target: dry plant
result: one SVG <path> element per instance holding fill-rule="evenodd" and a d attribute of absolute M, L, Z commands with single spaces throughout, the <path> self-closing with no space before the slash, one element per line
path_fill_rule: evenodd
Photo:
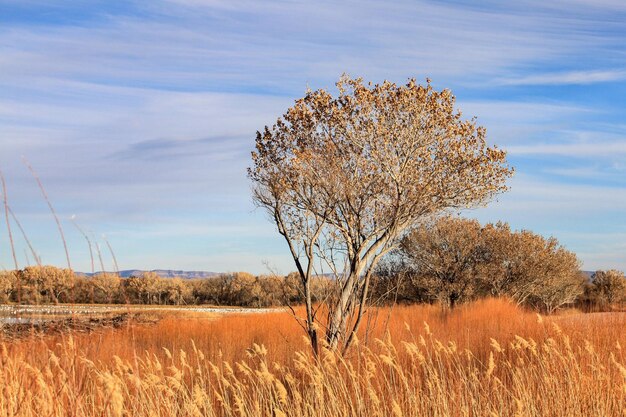
<path fill-rule="evenodd" d="M 395 274 L 405 272 L 410 281 L 409 289 L 418 289 L 430 299 L 435 299 L 451 308 L 460 303 L 488 295 L 499 297 L 509 297 L 521 305 L 527 305 L 549 314 L 566 305 L 574 303 L 579 295 L 583 293 L 585 280 L 580 271 L 581 263 L 575 255 L 560 244 L 555 237 L 545 238 L 528 230 L 512 231 L 507 223 L 499 222 L 495 224 L 489 223 L 483 226 L 476 220 L 450 216 L 444 216 L 419 226 L 404 237 L 397 255 L 403 262 L 397 264 L 404 270 L 396 270 Z"/>
<path fill-rule="evenodd" d="M 61 336 L 48 340 L 0 344 L 0 416 L 126 416 L 492 416 L 625 416 L 626 408 L 625 334 L 619 332 L 626 323 L 624 314 L 572 315 L 545 318 L 518 309 L 514 304 L 500 300 L 488 300 L 443 314 L 437 307 L 403 307 L 393 311 L 388 333 L 381 329 L 369 346 L 358 340 L 348 357 L 322 346 L 318 358 L 314 357 L 287 314 L 256 316 L 166 318 L 154 327 L 135 328 L 137 346 L 125 353 L 114 350 L 126 341 L 119 332 L 107 331 L 90 335 Z M 276 332 L 289 329 L 289 340 L 301 339 L 300 348 L 285 350 L 280 357 L 271 353 L 286 343 L 276 339 Z M 183 335 L 206 336 L 198 341 L 184 340 Z M 229 345 L 238 346 L 239 354 L 225 352 Z M 234 325 L 231 332 L 216 332 Z M 249 349 L 240 348 L 246 342 Z"/>
<path fill-rule="evenodd" d="M 63 246 L 65 252 L 68 269 L 72 270 L 69 252 L 62 225 L 58 216 L 49 198 L 45 188 L 42 183 L 41 180 L 36 172 L 29 162 L 27 161 L 25 157 L 22 157 L 22 161 L 26 166 L 37 183 L 40 190 L 44 199 L 48 206 L 57 226 L 57 227 Z"/>

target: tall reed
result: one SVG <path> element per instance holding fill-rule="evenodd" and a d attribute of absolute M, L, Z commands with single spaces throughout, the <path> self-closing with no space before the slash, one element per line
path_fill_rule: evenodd
<path fill-rule="evenodd" d="M 187 313 L 167 314 L 157 325 L 99 331 L 89 333 L 0 342 L 0 416 L 68 415 L 85 416 L 394 416 L 525 416 L 608 416 L 626 415 L 626 333 L 626 314 L 570 314 L 547 318 L 522 310 L 505 300 L 486 300 L 444 313 L 435 306 L 399 306 L 392 311 L 388 326 L 372 327 L 367 345 L 363 334 L 346 357 L 327 350 L 315 359 L 297 325 L 288 313 L 215 316 Z"/>
<path fill-rule="evenodd" d="M 34 366 L 21 355 L 9 355 L 4 344 L 0 349 L 0 380 L 3 388 L 0 394 L 0 416 L 125 416 L 338 416 L 435 416 L 439 417 L 482 416 L 556 417 L 623 416 L 626 409 L 626 370 L 622 348 L 618 344 L 607 355 L 599 354 L 591 343 L 573 344 L 570 337 L 558 327 L 548 326 L 549 337 L 542 342 L 516 335 L 509 341 L 490 339 L 491 348 L 485 361 L 472 351 L 453 343 L 443 343 L 425 326 L 413 339 L 395 343 L 388 337 L 377 339 L 372 347 L 357 346 L 354 354 L 347 358 L 324 349 L 317 360 L 308 352 L 295 352 L 286 363 L 268 361 L 268 348 L 254 343 L 247 352 L 247 358 L 235 362 L 210 360 L 193 343 L 190 350 L 163 350 L 163 358 L 147 351 L 130 362 L 114 355 L 110 364 L 93 361 L 78 349 L 72 337 L 65 338 L 58 353 L 46 351 L 42 365 Z"/>

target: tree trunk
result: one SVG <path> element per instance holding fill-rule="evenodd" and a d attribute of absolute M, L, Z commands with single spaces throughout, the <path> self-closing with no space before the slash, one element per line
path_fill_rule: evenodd
<path fill-rule="evenodd" d="M 352 272 L 344 284 L 334 311 L 329 312 L 328 328 L 326 338 L 329 348 L 334 350 L 338 347 L 340 339 L 346 336 L 346 327 L 352 311 L 352 302 L 355 301 L 355 293 L 357 290 L 357 285 L 358 276 L 357 272 Z M 360 272 L 360 268 L 354 267 L 353 270 Z"/>

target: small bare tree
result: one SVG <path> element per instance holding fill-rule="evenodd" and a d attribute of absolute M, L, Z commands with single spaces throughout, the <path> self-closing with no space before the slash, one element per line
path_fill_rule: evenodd
<path fill-rule="evenodd" d="M 528 230 L 512 232 L 506 223 L 485 226 L 485 241 L 490 257 L 484 266 L 482 281 L 489 286 L 492 295 L 510 297 L 519 304 L 530 304 L 550 314 L 564 305 L 573 303 L 583 290 L 583 282 L 579 271 L 580 263 L 575 254 L 564 248 L 555 237 L 546 238 Z"/>
<path fill-rule="evenodd" d="M 504 151 L 486 146 L 484 127 L 477 126 L 475 120 L 464 120 L 454 108 L 455 99 L 449 90 L 435 91 L 431 85 L 421 86 L 413 80 L 402 86 L 389 82 L 374 85 L 344 76 L 337 84 L 339 95 L 335 97 L 325 90 L 309 91 L 272 125 L 257 133 L 256 151 L 252 153 L 253 165 L 247 172 L 254 185 L 253 200 L 266 210 L 286 241 L 300 277 L 306 308 L 306 316 L 301 323 L 309 335 L 314 351 L 318 349 L 318 328 L 325 325 L 325 340 L 330 348 L 346 350 L 350 346 L 366 309 L 371 276 L 378 261 L 397 245 L 400 237 L 427 216 L 441 211 L 484 204 L 494 195 L 506 189 L 505 181 L 513 172 L 506 164 Z M 328 315 L 325 323 L 318 319 L 311 292 L 311 279 L 320 273 L 332 274 L 337 291 L 327 300 Z"/>
<path fill-rule="evenodd" d="M 92 291 L 93 302 L 94 301 L 98 303 L 106 303 L 110 304 L 117 300 L 119 296 L 121 284 L 121 279 L 118 274 L 102 272 L 95 275 L 90 279 L 90 283 L 95 291 Z"/>
<path fill-rule="evenodd" d="M 9 271 L 0 271 L 0 303 L 8 303 L 11 299 L 12 294 L 16 291 L 18 276 L 18 271 L 14 270 Z"/>
<path fill-rule="evenodd" d="M 454 308 L 457 302 L 462 302 L 467 300 L 477 288 L 477 279 L 478 271 L 486 256 L 486 250 L 483 240 L 483 228 L 478 221 L 474 220 L 446 216 L 416 228 L 402 239 L 401 250 L 422 286 L 430 291 L 432 297 L 438 299 L 444 308 Z"/>
<path fill-rule="evenodd" d="M 597 299 L 610 305 L 622 302 L 626 299 L 626 279 L 622 271 L 614 270 L 603 271 L 599 270 L 592 275 L 593 291 Z"/>
<path fill-rule="evenodd" d="M 455 303 L 486 295 L 511 298 L 519 305 L 528 304 L 551 314 L 562 306 L 574 302 L 583 289 L 579 262 L 575 254 L 567 250 L 554 238 L 545 238 L 528 230 L 512 231 L 507 223 L 500 222 L 483 226 L 476 220 L 445 216 L 434 221 L 422 224 L 403 238 L 400 252 L 407 261 L 406 266 L 409 276 L 415 277 L 412 283 L 430 292 L 431 298 L 437 298 L 445 306 L 453 307 Z"/>
<path fill-rule="evenodd" d="M 484 231 L 484 242 L 488 250 L 488 261 L 483 266 L 481 274 L 484 286 L 488 288 L 491 295 L 500 297 L 505 296 L 509 297 L 519 305 L 525 304 L 546 285 L 551 275 L 559 275 L 559 262 L 553 259 L 566 255 L 560 255 L 558 241 L 554 238 L 547 239 L 528 230 L 512 231 L 507 223 L 498 222 L 497 224 L 486 224 Z M 575 265 L 572 273 L 576 274 L 577 270 Z M 570 265 L 563 264 L 564 269 Z"/>

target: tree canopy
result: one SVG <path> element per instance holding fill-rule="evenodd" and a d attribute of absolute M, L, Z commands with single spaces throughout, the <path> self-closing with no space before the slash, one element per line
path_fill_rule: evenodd
<path fill-rule="evenodd" d="M 483 226 L 476 220 L 445 216 L 421 225 L 403 237 L 399 254 L 405 261 L 398 265 L 404 270 L 394 272 L 406 274 L 412 285 L 432 299 L 436 299 L 444 305 L 452 307 L 458 302 L 464 302 L 483 296 L 507 297 L 519 304 L 527 304 L 550 314 L 563 305 L 573 303 L 583 291 L 583 281 L 580 270 L 580 262 L 574 253 L 567 250 L 554 237 L 546 238 L 527 230 L 512 231 L 507 223 L 487 224 Z"/>
<path fill-rule="evenodd" d="M 287 243 L 299 273 L 305 294 L 310 293 L 308 286 L 313 275 L 329 271 L 335 276 L 336 290 L 328 305 L 329 314 L 326 323 L 326 340 L 331 347 L 348 346 L 359 325 L 365 306 L 370 278 L 375 266 L 382 256 L 397 245 L 400 236 L 427 216 L 449 209 L 472 207 L 485 203 L 496 194 L 506 190 L 505 181 L 513 172 L 506 163 L 504 150 L 487 146 L 485 129 L 477 124 L 475 119 L 465 120 L 454 107 L 455 98 L 449 90 L 436 91 L 429 82 L 424 87 L 411 78 L 404 86 L 386 81 L 381 84 L 364 83 L 362 79 L 343 76 L 336 85 L 338 92 L 336 97 L 324 89 L 309 91 L 281 116 L 274 125 L 257 132 L 256 149 L 252 154 L 253 165 L 247 172 L 254 185 L 253 198 L 258 205 L 266 209 Z M 315 349 L 317 341 L 317 312 L 307 300 L 306 328 Z"/>

